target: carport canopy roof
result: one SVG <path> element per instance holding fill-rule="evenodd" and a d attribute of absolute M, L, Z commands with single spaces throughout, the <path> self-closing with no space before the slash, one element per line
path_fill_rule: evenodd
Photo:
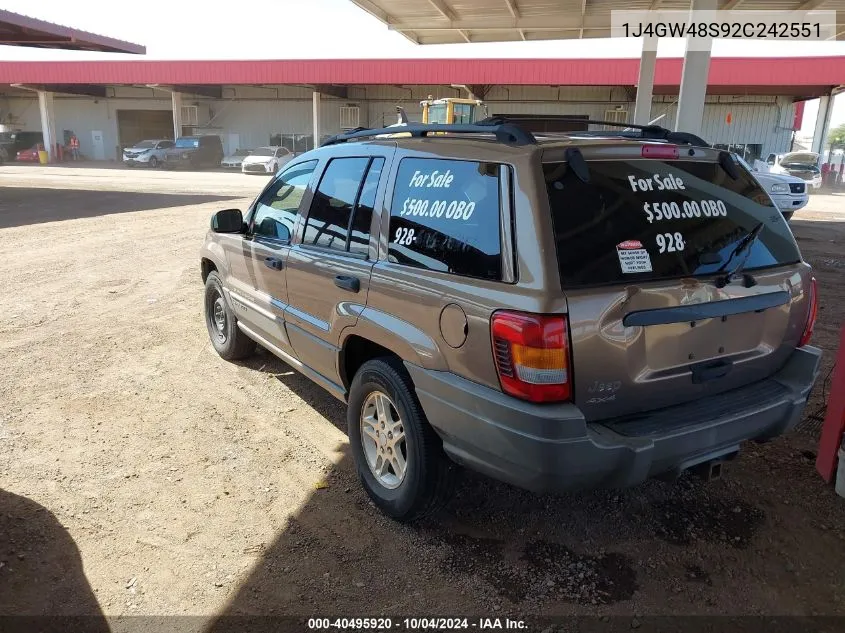
<path fill-rule="evenodd" d="M 147 49 L 143 46 L 59 25 L 0 9 L 0 45 L 17 46 L 116 53 L 145 54 Z"/>
<path fill-rule="evenodd" d="M 417 44 L 444 44 L 474 42 L 595 38 L 610 38 L 611 10 L 689 10 L 690 0 L 350 0 L 355 4 Z M 845 0 L 778 0 L 773 4 L 772 0 L 718 0 L 719 9 L 752 10 L 839 10 L 845 16 Z M 838 24 L 837 33 L 844 28 Z M 845 19 L 838 16 L 837 23 Z"/>

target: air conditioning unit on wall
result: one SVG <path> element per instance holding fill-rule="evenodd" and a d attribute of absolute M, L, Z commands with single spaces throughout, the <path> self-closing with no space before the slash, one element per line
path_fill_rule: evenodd
<path fill-rule="evenodd" d="M 622 108 L 621 106 L 617 106 L 617 107 L 613 109 L 609 109 L 605 111 L 604 120 L 609 122 L 620 123 L 626 123 L 628 116 L 628 111 Z"/>
<path fill-rule="evenodd" d="M 346 106 L 341 106 L 340 111 L 340 130 L 348 130 L 360 127 L 360 108 L 356 105 L 348 105 Z"/>

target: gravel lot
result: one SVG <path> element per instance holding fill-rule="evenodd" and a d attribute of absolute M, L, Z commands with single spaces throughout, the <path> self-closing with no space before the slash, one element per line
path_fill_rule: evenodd
<path fill-rule="evenodd" d="M 266 352 L 241 365 L 224 362 L 211 350 L 202 318 L 198 251 L 212 211 L 246 206 L 266 180 L 239 174 L 0 166 L 0 358 L 0 614 L 198 615 L 197 629 L 223 614 L 381 615 L 692 614 L 845 614 L 845 504 L 814 472 L 818 425 L 810 420 L 790 436 L 762 446 L 748 446 L 721 481 L 706 485 L 688 477 L 674 483 L 651 482 L 636 489 L 539 497 L 466 473 L 455 499 L 436 520 L 413 528 L 396 525 L 375 511 L 357 484 L 347 450 L 344 406 Z M 818 194 L 792 221 L 804 255 L 817 269 L 822 302 L 815 342 L 826 349 L 824 373 L 831 368 L 845 307 L 845 197 Z M 820 383 L 808 411 L 823 404 Z"/>

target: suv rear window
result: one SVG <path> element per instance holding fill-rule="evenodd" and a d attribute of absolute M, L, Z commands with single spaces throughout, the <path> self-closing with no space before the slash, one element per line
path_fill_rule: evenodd
<path fill-rule="evenodd" d="M 679 160 L 667 161 L 638 159 L 589 161 L 590 182 L 584 183 L 563 163 L 544 163 L 544 174 L 552 215 L 561 280 L 563 287 L 607 284 L 712 274 L 730 268 L 741 260 L 740 255 L 727 262 L 739 241 L 759 223 L 765 225 L 748 255 L 745 271 L 799 262 L 800 254 L 790 230 L 771 200 L 750 173 L 738 166 L 739 178 L 734 181 L 718 163 Z"/>
<path fill-rule="evenodd" d="M 404 158 L 399 165 L 391 209 L 388 254 L 389 261 L 426 269 L 485 279 L 500 280 L 502 276 L 498 164 L 455 160 Z"/>

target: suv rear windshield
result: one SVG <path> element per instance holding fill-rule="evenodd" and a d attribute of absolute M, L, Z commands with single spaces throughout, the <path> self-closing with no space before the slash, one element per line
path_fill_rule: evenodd
<path fill-rule="evenodd" d="M 544 163 L 544 174 L 552 215 L 561 280 L 563 287 L 620 283 L 712 274 L 730 268 L 742 259 L 738 255 L 729 260 L 739 241 L 761 222 L 765 225 L 748 255 L 745 271 L 799 262 L 800 256 L 797 245 L 787 225 L 767 194 L 746 170 L 737 165 L 739 176 L 735 181 L 717 162 L 636 159 L 589 161 L 589 182 L 584 183 L 563 163 Z"/>

